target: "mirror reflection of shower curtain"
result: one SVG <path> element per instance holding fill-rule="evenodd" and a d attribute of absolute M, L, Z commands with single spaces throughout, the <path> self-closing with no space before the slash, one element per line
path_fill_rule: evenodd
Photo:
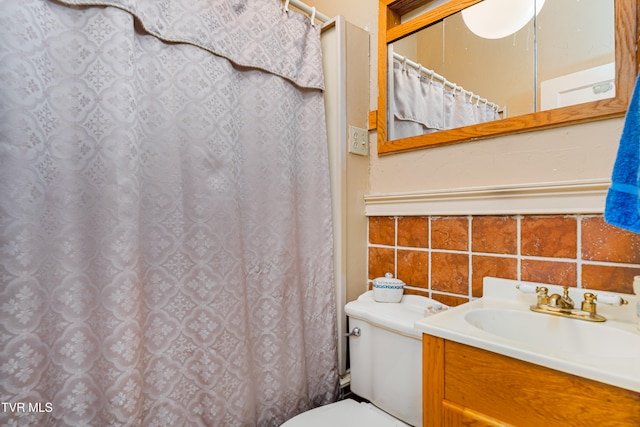
<path fill-rule="evenodd" d="M 478 114 L 474 114 L 474 110 L 476 110 L 473 105 L 464 94 L 463 94 L 456 88 L 447 88 L 445 90 L 445 129 L 451 129 L 468 125 L 479 123 L 477 120 L 483 118 Z"/>
<path fill-rule="evenodd" d="M 278 425 L 301 411 L 335 400 L 338 386 L 331 234 L 331 213 L 319 29 L 310 25 L 308 17 L 292 11 L 285 14 L 277 1 L 223 2 L 226 6 L 191 1 L 111 0 L 100 7 L 68 7 L 71 1 L 7 0 L 0 4 L 0 183 L 0 320 L 0 393 L 4 402 L 31 404 L 45 412 L 1 411 L 0 425 L 169 425 L 173 426 Z"/>
<path fill-rule="evenodd" d="M 393 139 L 397 139 L 429 133 L 444 129 L 444 88 L 441 82 L 427 78 L 416 69 L 394 60 L 393 65 L 393 86 L 392 109 L 394 114 L 393 129 Z"/>
<path fill-rule="evenodd" d="M 451 129 L 501 119 L 495 109 L 483 102 L 478 102 L 462 92 L 460 87 L 451 87 L 415 68 L 394 59 L 393 64 L 393 93 L 391 106 L 393 111 L 392 134 L 393 139 L 397 139 L 430 133 L 440 130 Z"/>

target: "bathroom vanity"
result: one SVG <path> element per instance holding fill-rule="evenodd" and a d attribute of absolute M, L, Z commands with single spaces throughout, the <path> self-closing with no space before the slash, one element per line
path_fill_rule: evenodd
<path fill-rule="evenodd" d="M 540 366 L 484 350 L 436 337 L 423 335 L 423 364 L 424 386 L 423 412 L 424 426 L 543 426 L 631 426 L 640 426 L 640 393 L 635 392 Z"/>
<path fill-rule="evenodd" d="M 607 322 L 595 323 L 529 311 L 530 304 L 535 304 L 535 295 L 523 294 L 516 289 L 518 281 L 485 278 L 483 298 L 426 318 L 415 324 L 423 333 L 423 414 L 424 426 L 635 426 L 640 426 L 640 335 L 633 322 L 633 304 L 615 307 L 602 307 L 597 310 L 607 318 Z M 573 298 L 579 301 L 585 291 L 572 288 Z"/>

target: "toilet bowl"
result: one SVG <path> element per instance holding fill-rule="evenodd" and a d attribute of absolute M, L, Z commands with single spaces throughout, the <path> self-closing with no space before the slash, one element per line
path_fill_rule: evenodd
<path fill-rule="evenodd" d="M 399 303 L 381 303 L 374 300 L 372 291 L 368 291 L 344 307 L 349 320 L 349 330 L 359 329 L 359 333 L 349 335 L 351 391 L 366 402 L 347 399 L 307 411 L 285 422 L 282 427 L 401 427 L 422 425 L 422 355 L 421 332 L 414 328 L 414 322 L 447 307 L 428 297 L 413 295 L 404 295 Z"/>

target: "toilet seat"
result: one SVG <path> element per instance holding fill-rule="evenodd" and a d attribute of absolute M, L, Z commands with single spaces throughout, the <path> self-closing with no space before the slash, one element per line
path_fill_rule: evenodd
<path fill-rule="evenodd" d="M 295 417 L 284 423 L 281 427 L 408 427 L 408 425 L 381 410 L 370 403 L 358 402 L 352 399 L 347 399 L 307 411 Z"/>

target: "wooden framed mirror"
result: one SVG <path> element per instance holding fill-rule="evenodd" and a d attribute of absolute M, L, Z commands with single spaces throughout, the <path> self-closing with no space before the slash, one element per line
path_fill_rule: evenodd
<path fill-rule="evenodd" d="M 600 99 L 559 107 L 534 108 L 531 112 L 519 114 L 517 108 L 511 109 L 517 114 L 506 114 L 507 108 L 500 110 L 500 117 L 485 122 L 457 127 L 446 127 L 423 133 L 406 136 L 399 132 L 400 137 L 394 137 L 394 132 L 389 127 L 394 118 L 388 116 L 392 109 L 389 105 L 389 88 L 394 85 L 392 76 L 393 70 L 393 61 L 389 61 L 393 52 L 390 47 L 424 29 L 431 28 L 483 0 L 379 0 L 378 69 L 378 109 L 376 118 L 378 139 L 378 154 L 383 155 L 451 144 L 473 141 L 498 136 L 525 132 L 621 116 L 625 114 L 634 86 L 638 69 L 637 42 L 639 38 L 638 27 L 638 0 L 613 0 L 611 30 L 614 34 L 609 37 L 613 49 L 611 53 L 610 72 L 615 85 L 613 94 Z M 533 91 L 537 99 L 541 87 L 534 74 Z M 536 25 L 533 19 L 534 24 L 530 23 L 529 38 L 535 40 Z M 588 89 L 594 92 L 608 91 L 609 87 L 604 88 L 601 84 Z M 536 50 L 537 46 L 529 44 L 527 48 Z M 546 0 L 547 7 L 549 3 L 560 0 Z M 475 103 L 483 98 L 477 96 Z M 571 73 L 570 79 L 576 80 Z M 533 103 L 538 106 L 539 101 Z"/>

